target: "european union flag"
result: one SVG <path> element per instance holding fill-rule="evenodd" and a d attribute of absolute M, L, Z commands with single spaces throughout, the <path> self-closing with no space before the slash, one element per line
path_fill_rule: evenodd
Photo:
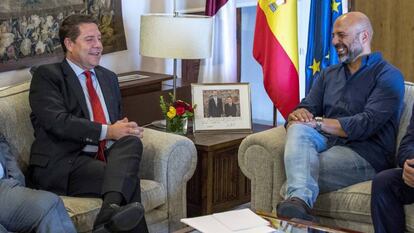
<path fill-rule="evenodd" d="M 309 26 L 308 39 L 308 47 L 306 57 L 306 94 L 308 94 L 312 86 L 314 79 L 319 75 L 320 71 L 330 65 L 338 63 L 338 58 L 335 49 L 331 44 L 333 23 L 342 13 L 342 4 L 341 0 L 312 0 L 311 2 Z"/>

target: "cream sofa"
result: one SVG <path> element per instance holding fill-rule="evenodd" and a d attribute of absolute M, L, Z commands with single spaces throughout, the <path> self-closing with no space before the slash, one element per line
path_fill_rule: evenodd
<path fill-rule="evenodd" d="M 256 210 L 261 210 L 271 212 L 275 212 L 276 204 L 283 199 L 280 194 L 280 190 L 286 179 L 283 158 L 286 131 L 283 126 L 280 126 L 269 130 L 250 135 L 243 140 L 239 148 L 238 157 L 239 165 L 242 171 L 251 181 L 251 188 L 252 192 L 251 201 L 251 207 Z M 336 226 L 352 229 L 364 232 L 373 232 L 370 210 L 370 203 L 371 181 L 360 183 L 332 192 L 320 195 L 315 204 L 314 210 L 320 222 L 327 225 Z M 414 84 L 407 82 L 405 86 L 404 108 L 399 127 L 399 132 L 397 140 L 398 145 L 405 133 L 410 120 L 412 108 L 414 103 Z M 406 217 L 406 227 L 409 232 L 414 232 L 414 204 L 405 207 Z"/>
<path fill-rule="evenodd" d="M 161 132 L 145 128 L 143 141 L 144 147 L 143 158 L 141 164 L 141 180 L 142 203 L 146 210 L 145 215 L 150 231 L 154 233 L 165 232 L 171 232 L 181 227 L 180 219 L 186 217 L 186 184 L 195 171 L 197 157 L 194 143 L 185 137 Z M 22 84 L 0 91 L 0 131 L 5 135 L 13 150 L 23 171 L 27 169 L 30 149 L 33 139 L 33 131 L 29 115 L 31 111 L 28 101 L 28 90 L 30 83 L 26 82 Z M 75 198 L 62 196 L 65 205 L 76 227 L 79 232 L 90 232 L 96 215 L 101 205 L 101 199 L 87 198 Z"/>

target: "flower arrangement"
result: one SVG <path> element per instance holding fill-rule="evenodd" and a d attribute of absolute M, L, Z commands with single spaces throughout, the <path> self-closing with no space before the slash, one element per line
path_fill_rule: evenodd
<path fill-rule="evenodd" d="M 189 118 L 193 117 L 196 106 L 192 106 L 189 104 L 181 100 L 175 100 L 174 96 L 170 93 L 171 102 L 166 102 L 163 96 L 160 96 L 160 105 L 162 112 L 166 118 L 166 128 L 167 132 L 171 132 L 179 134 L 186 134 L 186 128 L 187 122 Z"/>

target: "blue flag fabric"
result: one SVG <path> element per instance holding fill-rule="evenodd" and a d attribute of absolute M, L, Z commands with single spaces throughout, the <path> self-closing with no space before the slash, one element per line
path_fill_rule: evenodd
<path fill-rule="evenodd" d="M 334 48 L 331 43 L 333 25 L 335 21 L 342 13 L 342 4 L 341 0 L 311 0 L 308 40 L 306 59 L 306 96 L 309 92 L 315 79 L 319 76 L 320 71 L 330 65 L 338 63 L 338 57 Z"/>

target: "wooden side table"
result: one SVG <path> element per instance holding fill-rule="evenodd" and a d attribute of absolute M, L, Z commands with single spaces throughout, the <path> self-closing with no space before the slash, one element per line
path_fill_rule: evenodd
<path fill-rule="evenodd" d="M 135 74 L 141 75 L 148 76 L 148 78 L 129 81 L 124 82 L 120 82 L 120 86 L 122 97 L 132 96 L 152 92 L 161 91 L 163 82 L 172 79 L 172 75 L 155 73 L 150 72 L 138 71 L 128 72 L 119 74 L 118 76 L 132 75 Z"/>
<path fill-rule="evenodd" d="M 198 158 L 196 170 L 193 176 L 187 184 L 187 215 L 190 217 L 204 215 L 227 210 L 250 201 L 251 190 L 250 189 L 250 181 L 242 173 L 238 165 L 238 149 L 241 142 L 250 133 L 218 133 L 216 134 L 203 134 L 187 135 L 194 143 L 197 149 L 197 156 Z M 256 124 L 252 127 L 255 133 L 272 127 Z"/>
<path fill-rule="evenodd" d="M 169 92 L 172 92 L 172 76 L 170 75 L 139 71 L 135 71 L 131 72 L 125 73 L 119 75 L 124 75 L 137 74 L 149 76 L 149 78 L 142 79 L 125 82 L 120 83 L 120 89 L 121 89 L 123 113 L 129 120 L 137 122 L 141 126 L 148 124 L 163 117 L 159 104 L 160 99 L 160 95 L 162 95 L 166 98 Z M 189 102 L 191 101 L 191 93 L 190 84 L 178 82 L 177 87 L 177 98 Z"/>

